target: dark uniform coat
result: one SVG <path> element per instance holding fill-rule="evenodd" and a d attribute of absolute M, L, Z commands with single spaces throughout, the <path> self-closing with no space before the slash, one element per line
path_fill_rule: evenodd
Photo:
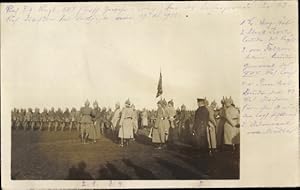
<path fill-rule="evenodd" d="M 209 118 L 209 113 L 206 107 L 204 106 L 200 106 L 196 111 L 195 113 L 193 129 L 194 131 L 196 143 L 197 147 L 202 149 L 206 149 L 208 148 L 207 133 L 207 129 Z"/>

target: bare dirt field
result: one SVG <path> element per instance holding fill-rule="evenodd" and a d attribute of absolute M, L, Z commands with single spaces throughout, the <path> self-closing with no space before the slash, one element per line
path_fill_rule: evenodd
<path fill-rule="evenodd" d="M 128 147 L 120 147 L 107 137 L 101 136 L 95 144 L 81 144 L 78 131 L 53 132 L 43 131 L 32 131 L 12 130 L 12 152 L 11 159 L 12 179 L 19 180 L 61 180 L 90 179 L 99 180 L 110 179 L 114 180 L 121 179 L 217 179 L 239 179 L 239 152 L 234 154 L 230 151 L 224 151 L 216 153 L 211 157 L 206 153 L 200 152 L 191 146 L 182 144 L 170 146 L 164 149 L 160 150 L 155 149 L 149 138 L 145 136 L 142 132 L 137 136 L 135 141 L 131 142 Z"/>

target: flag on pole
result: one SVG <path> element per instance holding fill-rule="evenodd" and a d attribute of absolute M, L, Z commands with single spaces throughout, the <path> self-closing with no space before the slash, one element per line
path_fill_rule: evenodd
<path fill-rule="evenodd" d="M 161 96 L 163 92 L 162 85 L 162 75 L 160 70 L 160 75 L 158 84 L 156 98 L 160 96 L 160 94 Z"/>

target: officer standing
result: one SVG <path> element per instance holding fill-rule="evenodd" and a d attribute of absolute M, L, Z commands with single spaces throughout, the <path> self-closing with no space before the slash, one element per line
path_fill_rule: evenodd
<path fill-rule="evenodd" d="M 209 119 L 207 127 L 208 146 L 210 155 L 216 150 L 217 143 L 216 140 L 216 126 L 217 124 L 215 119 L 215 115 L 213 107 L 209 106 L 209 103 L 207 99 L 205 102 L 207 110 L 208 110 L 209 114 Z"/>
<path fill-rule="evenodd" d="M 129 144 L 129 139 L 132 139 L 134 136 L 133 131 L 135 123 L 134 122 L 134 114 L 135 114 L 130 102 L 129 98 L 125 103 L 125 107 L 123 109 L 121 113 L 120 126 L 121 126 L 119 132 L 118 137 L 119 137 L 121 141 L 120 146 L 122 147 Z"/>
<path fill-rule="evenodd" d="M 190 120 L 191 118 L 189 113 L 186 109 L 186 105 L 185 107 L 184 103 L 181 107 L 181 109 L 179 115 L 177 119 L 178 119 L 178 126 L 177 130 L 178 138 L 179 140 L 185 143 L 189 143 L 191 138 L 190 137 L 191 132 L 190 129 Z"/>
<path fill-rule="evenodd" d="M 224 125 L 224 144 L 232 146 L 233 151 L 237 150 L 236 149 L 236 146 L 240 144 L 240 129 L 239 131 L 240 125 L 239 120 L 240 114 L 238 109 L 234 106 L 233 101 L 230 96 L 230 98 L 225 98 L 225 107 L 226 107 L 225 111 L 225 115 L 226 121 Z"/>
<path fill-rule="evenodd" d="M 152 132 L 152 142 L 157 146 L 156 149 L 162 149 L 166 141 L 166 128 L 165 130 L 166 125 L 165 122 L 168 122 L 167 118 L 167 114 L 163 106 L 164 102 L 161 100 L 157 102 L 157 108 L 158 106 L 155 123 Z"/>
<path fill-rule="evenodd" d="M 101 132 L 101 121 L 102 123 L 101 114 L 101 109 L 98 105 L 98 102 L 96 101 L 94 101 L 93 106 L 94 107 L 93 110 L 93 119 L 95 131 L 95 137 L 96 139 L 100 138 Z"/>
<path fill-rule="evenodd" d="M 169 142 L 174 143 L 174 142 L 176 138 L 175 127 L 174 121 L 176 116 L 176 111 L 174 107 L 174 104 L 173 100 L 170 100 L 167 105 L 166 110 L 168 117 L 169 127 L 170 125 L 168 132 L 167 132 L 169 135 Z"/>
<path fill-rule="evenodd" d="M 141 113 L 141 124 L 142 128 L 147 128 L 148 124 L 148 114 L 146 109 L 144 107 L 143 110 Z"/>
<path fill-rule="evenodd" d="M 196 144 L 198 148 L 202 151 L 207 151 L 208 144 L 207 137 L 207 127 L 209 119 L 209 113 L 205 105 L 205 99 L 203 98 L 197 98 L 198 108 L 195 113 L 194 119 L 193 130 L 196 140 Z"/>

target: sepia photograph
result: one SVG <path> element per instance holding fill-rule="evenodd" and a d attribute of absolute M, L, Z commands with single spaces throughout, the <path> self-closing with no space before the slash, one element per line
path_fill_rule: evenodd
<path fill-rule="evenodd" d="M 239 47 L 232 40 L 236 32 L 229 27 L 230 21 L 225 22 L 218 19 L 187 16 L 176 20 L 145 20 L 138 23 L 129 20 L 108 24 L 88 24 L 83 28 L 78 29 L 76 24 L 51 27 L 40 27 L 39 33 L 27 31 L 26 39 L 23 33 L 14 33 L 8 37 L 17 41 L 19 45 L 9 47 L 18 52 L 26 52 L 10 59 L 12 97 L 11 124 L 12 135 L 11 140 L 11 179 L 16 180 L 62 180 L 113 179 L 117 180 L 128 179 L 239 179 L 239 110 L 240 72 L 239 59 L 233 54 Z M 224 39 L 223 33 L 232 34 Z"/>
<path fill-rule="evenodd" d="M 1 4 L 1 15 L 1 40 L 1 90 L 5 98 L 5 109 L 1 106 L 2 113 L 1 120 L 7 120 L 6 125 L 0 124 L 9 133 L 2 133 L 8 140 L 9 145 L 3 151 L 9 154 L 9 161 L 5 162 L 9 170 L 9 180 L 16 183 L 29 180 L 55 180 L 75 182 L 127 180 L 199 180 L 239 181 L 241 177 L 241 153 L 256 150 L 248 145 L 254 142 L 239 134 L 242 128 L 252 135 L 271 134 L 269 126 L 291 125 L 283 123 L 283 117 L 295 118 L 297 115 L 264 113 L 267 106 L 257 100 L 278 95 L 275 91 L 267 95 L 261 92 L 270 78 L 251 79 L 260 72 L 253 69 L 267 69 L 274 66 L 264 66 L 268 63 L 282 64 L 282 52 L 286 46 L 276 47 L 284 43 L 270 40 L 268 35 L 281 35 L 279 27 L 290 27 L 287 18 L 280 17 L 275 29 L 270 29 L 268 23 L 274 17 L 251 17 L 253 9 L 261 11 L 267 9 L 266 4 L 244 3 L 175 3 L 169 2 L 125 3 L 100 2 L 96 3 L 33 3 Z M 257 163 L 255 152 L 242 154 L 249 164 L 248 169 Z M 282 4 L 270 4 L 277 9 L 284 9 Z M 294 30 L 286 32 L 285 41 Z M 265 58 L 260 57 L 263 49 Z M 256 104 L 264 107 L 255 109 Z M 259 94 L 252 90 L 257 87 Z M 273 120 L 272 124 L 262 123 Z M 268 126 L 268 130 L 259 126 Z M 263 28 L 266 32 L 259 33 Z M 277 71 L 282 75 L 283 71 Z"/>

